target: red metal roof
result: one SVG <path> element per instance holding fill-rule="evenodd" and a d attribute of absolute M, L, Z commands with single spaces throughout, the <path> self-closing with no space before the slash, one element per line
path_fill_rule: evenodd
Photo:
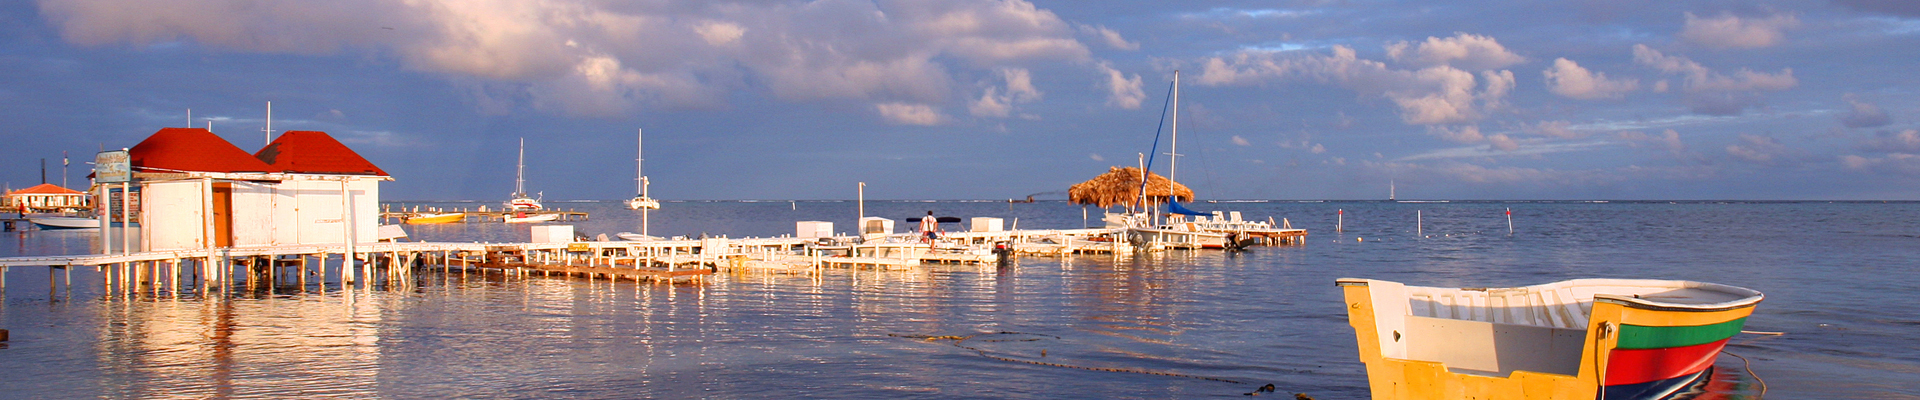
<path fill-rule="evenodd" d="M 42 183 L 38 185 L 8 193 L 11 195 L 36 194 L 51 195 L 75 195 L 73 194 L 83 195 L 87 193 L 66 188 L 56 185 Z"/>
<path fill-rule="evenodd" d="M 253 156 L 279 171 L 291 173 L 360 175 L 390 176 L 387 173 L 326 133 L 318 131 L 287 131 Z"/>
<path fill-rule="evenodd" d="M 136 171 L 149 172 L 191 171 L 196 172 L 270 172 L 276 170 L 225 140 L 204 129 L 194 128 L 163 128 L 129 150 L 130 163 Z"/>

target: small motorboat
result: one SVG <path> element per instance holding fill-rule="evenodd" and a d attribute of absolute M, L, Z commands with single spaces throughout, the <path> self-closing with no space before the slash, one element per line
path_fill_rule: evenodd
<path fill-rule="evenodd" d="M 435 224 L 461 222 L 465 220 L 466 213 L 454 212 L 456 213 L 417 213 L 409 215 L 404 221 L 408 224 Z"/>
<path fill-rule="evenodd" d="M 621 232 L 616 234 L 617 237 L 627 241 L 649 241 L 660 240 L 660 237 L 646 235 L 630 232 Z"/>
<path fill-rule="evenodd" d="M 558 219 L 561 215 L 556 213 L 542 214 L 529 214 L 522 212 L 505 215 L 505 222 L 510 223 L 532 223 L 552 221 Z"/>
<path fill-rule="evenodd" d="M 31 216 L 26 218 L 27 220 L 44 230 L 67 229 L 96 229 L 100 227 L 100 220 L 96 218 L 55 216 Z"/>
<path fill-rule="evenodd" d="M 1733 286 L 1687 281 L 1610 279 L 1578 279 L 1525 287 L 1501 288 L 1451 288 L 1410 286 L 1390 281 L 1344 278 L 1336 281 L 1344 289 L 1350 325 L 1354 328 L 1361 361 L 1365 363 L 1373 399 L 1520 399 L 1651 400 L 1666 399 L 1709 381 L 1715 359 L 1764 297 L 1760 292 Z"/>

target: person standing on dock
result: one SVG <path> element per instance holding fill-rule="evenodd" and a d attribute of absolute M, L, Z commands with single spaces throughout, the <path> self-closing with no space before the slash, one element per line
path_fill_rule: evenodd
<path fill-rule="evenodd" d="M 933 211 L 929 210 L 926 216 L 920 220 L 920 228 L 925 242 L 930 243 L 937 239 L 938 223 L 938 219 L 934 216 Z"/>

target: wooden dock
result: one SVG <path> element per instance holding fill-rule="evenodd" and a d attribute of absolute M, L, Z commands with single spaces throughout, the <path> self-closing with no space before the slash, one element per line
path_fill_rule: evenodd
<path fill-rule="evenodd" d="M 448 223 L 504 222 L 507 217 L 514 216 L 519 213 L 499 210 L 483 211 L 460 209 L 444 211 L 397 212 L 389 211 L 380 213 L 380 221 L 384 224 L 409 224 L 408 219 L 423 213 L 459 213 L 463 215 L 457 220 Z M 562 222 L 585 221 L 591 217 L 588 212 L 569 210 L 545 210 L 524 212 L 526 216 L 557 215 L 559 216 L 550 222 Z"/>

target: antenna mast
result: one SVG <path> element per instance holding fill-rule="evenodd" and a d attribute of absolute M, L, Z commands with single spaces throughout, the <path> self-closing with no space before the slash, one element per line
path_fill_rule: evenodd
<path fill-rule="evenodd" d="M 524 190 L 523 186 L 524 180 L 524 136 L 519 141 L 519 152 L 516 173 L 516 183 L 515 196 L 524 196 Z"/>
<path fill-rule="evenodd" d="M 271 124 L 272 120 L 271 101 L 266 101 L 266 114 L 265 127 L 263 131 L 265 134 L 265 144 L 271 144 L 273 137 Z"/>
<path fill-rule="evenodd" d="M 646 194 L 645 179 L 643 171 L 644 155 L 644 147 L 643 143 L 644 133 L 644 129 L 637 129 L 637 138 L 636 142 L 637 146 L 636 155 L 636 179 L 637 191 L 644 197 Z"/>

